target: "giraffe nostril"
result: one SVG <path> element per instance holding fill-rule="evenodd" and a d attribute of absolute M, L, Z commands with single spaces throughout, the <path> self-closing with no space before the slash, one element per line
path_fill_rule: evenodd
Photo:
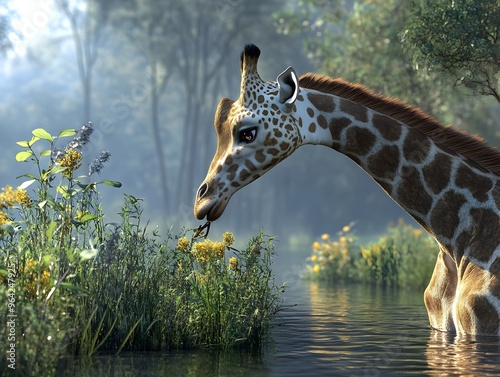
<path fill-rule="evenodd" d="M 203 183 L 200 187 L 198 191 L 198 200 L 202 199 L 203 197 L 206 193 L 208 189 L 208 185 L 205 183 Z"/>

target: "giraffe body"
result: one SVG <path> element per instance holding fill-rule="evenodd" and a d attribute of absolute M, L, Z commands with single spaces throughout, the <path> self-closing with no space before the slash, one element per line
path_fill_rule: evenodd
<path fill-rule="evenodd" d="M 198 219 L 216 220 L 222 213 L 234 193 L 263 174 L 305 144 L 325 145 L 345 154 L 370 175 L 386 193 L 423 226 L 439 243 L 440 251 L 432 278 L 424 296 L 431 326 L 444 331 L 456 331 L 461 334 L 479 334 L 500 335 L 500 153 L 475 137 L 441 125 L 431 117 L 399 101 L 381 97 L 360 86 L 318 75 L 306 74 L 299 79 L 292 68 L 285 70 L 275 82 L 265 82 L 258 76 L 257 63 L 260 52 L 257 47 L 248 44 L 242 54 L 241 64 L 242 80 L 240 96 L 237 101 L 222 99 L 216 111 L 215 126 L 218 138 L 217 150 L 206 177 L 197 194 L 194 212 Z"/>

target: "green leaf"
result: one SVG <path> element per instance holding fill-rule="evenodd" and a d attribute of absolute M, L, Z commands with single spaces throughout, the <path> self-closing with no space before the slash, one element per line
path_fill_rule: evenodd
<path fill-rule="evenodd" d="M 60 172 L 64 171 L 68 168 L 59 165 L 57 166 L 56 166 L 47 172 L 48 173 L 56 174 Z"/>
<path fill-rule="evenodd" d="M 24 174 L 16 177 L 16 179 L 18 179 L 22 177 L 25 177 L 38 181 L 38 178 L 32 174 L 27 173 L 29 174 Z"/>
<path fill-rule="evenodd" d="M 79 220 L 79 222 L 84 223 L 94 219 L 97 218 L 97 215 L 89 213 L 85 213 Z"/>
<path fill-rule="evenodd" d="M 97 254 L 97 249 L 86 249 L 80 252 L 80 257 L 82 261 L 94 258 Z"/>
<path fill-rule="evenodd" d="M 32 146 L 33 144 L 39 140 L 40 140 L 40 138 L 36 136 L 33 136 L 31 140 L 28 142 L 28 146 Z"/>
<path fill-rule="evenodd" d="M 57 222 L 55 221 L 51 221 L 48 226 L 46 230 L 46 236 L 50 244 L 50 241 L 51 243 L 54 235 L 54 231 L 57 226 Z"/>
<path fill-rule="evenodd" d="M 17 153 L 15 157 L 16 161 L 20 162 L 24 162 L 25 161 L 33 155 L 33 152 L 29 150 L 25 151 L 22 151 Z"/>
<path fill-rule="evenodd" d="M 85 289 L 76 285 L 65 282 L 61 282 L 60 285 L 62 287 L 69 290 L 86 295 L 88 294 L 88 291 Z"/>
<path fill-rule="evenodd" d="M 116 188 L 120 188 L 122 185 L 121 183 L 117 181 L 104 180 L 99 183 L 102 183 Z"/>
<path fill-rule="evenodd" d="M 60 132 L 58 136 L 59 138 L 63 137 L 67 137 L 74 136 L 76 134 L 76 130 L 74 129 L 65 129 Z"/>
<path fill-rule="evenodd" d="M 56 190 L 59 193 L 64 197 L 62 198 L 68 199 L 74 196 L 77 192 L 75 189 L 71 188 L 70 188 L 66 185 L 59 185 Z"/>
<path fill-rule="evenodd" d="M 40 156 L 50 156 L 52 152 L 49 148 L 48 150 L 45 150 L 40 153 Z"/>
<path fill-rule="evenodd" d="M 53 138 L 47 131 L 42 128 L 38 128 L 34 130 L 33 129 L 32 133 L 34 136 L 39 138 L 40 139 L 47 140 L 51 142 L 53 142 Z"/>
<path fill-rule="evenodd" d="M 28 141 L 19 141 L 15 143 L 22 147 L 26 148 L 30 146 L 29 145 Z"/>

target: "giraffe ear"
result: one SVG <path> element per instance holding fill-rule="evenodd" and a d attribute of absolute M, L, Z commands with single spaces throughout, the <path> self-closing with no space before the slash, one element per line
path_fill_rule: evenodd
<path fill-rule="evenodd" d="M 288 113 L 292 111 L 294 103 L 298 95 L 299 91 L 299 86 L 297 74 L 295 70 L 291 67 L 289 67 L 280 74 L 277 78 L 279 89 L 279 101 L 284 104 L 283 111 Z"/>

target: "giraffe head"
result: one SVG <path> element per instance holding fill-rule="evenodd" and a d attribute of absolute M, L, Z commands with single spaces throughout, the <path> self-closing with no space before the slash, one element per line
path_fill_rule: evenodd
<path fill-rule="evenodd" d="M 241 73 L 242 77 L 240 95 L 236 102 L 224 97 L 219 103 L 216 111 L 214 123 L 218 141 L 216 152 L 205 179 L 199 188 L 195 199 L 194 212 L 196 218 L 212 221 L 220 217 L 233 194 L 240 189 L 258 178 L 294 151 L 301 143 L 299 128 L 294 114 L 295 108 L 294 104 L 299 94 L 298 78 L 294 70 L 290 67 L 280 74 L 275 82 L 265 82 L 259 76 L 257 66 L 260 50 L 254 45 L 246 45 L 241 55 Z"/>

